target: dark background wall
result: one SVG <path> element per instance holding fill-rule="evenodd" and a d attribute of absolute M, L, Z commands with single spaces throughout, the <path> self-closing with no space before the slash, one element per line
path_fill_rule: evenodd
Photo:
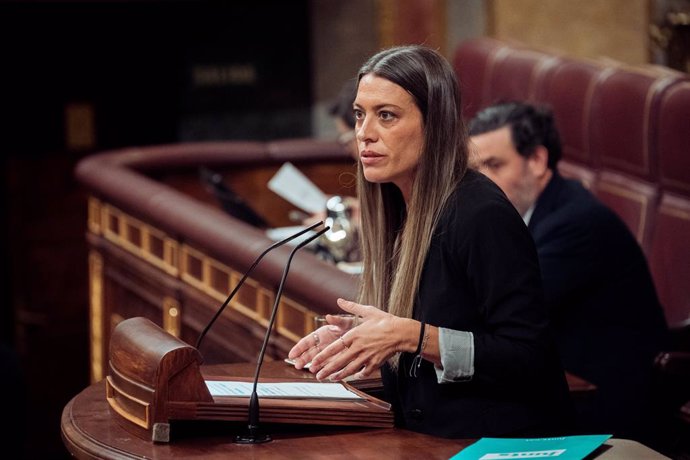
<path fill-rule="evenodd" d="M 13 423 L 6 440 L 11 458 L 68 458 L 59 434 L 61 410 L 69 399 L 89 384 L 88 298 L 88 269 L 85 243 L 86 197 L 72 176 L 77 160 L 92 152 L 122 147 L 194 140 L 252 138 L 257 139 L 309 136 L 311 128 L 311 88 L 309 8 L 307 0 L 244 0 L 228 2 L 195 1 L 83 2 L 0 2 L 0 92 L 2 173 L 0 189 L 0 253 L 3 273 L 0 294 L 0 340 L 21 362 L 21 387 L 7 388 L 4 418 Z M 3 362 L 0 374 L 4 380 L 16 372 Z"/>

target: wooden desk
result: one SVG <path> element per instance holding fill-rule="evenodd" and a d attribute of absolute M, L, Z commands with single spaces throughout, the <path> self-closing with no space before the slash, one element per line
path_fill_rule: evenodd
<path fill-rule="evenodd" d="M 472 442 L 471 440 L 448 440 L 397 429 L 340 429 L 304 426 L 266 427 L 273 437 L 273 441 L 265 444 L 251 445 L 241 445 L 233 442 L 233 435 L 242 432 L 247 424 L 219 423 L 197 423 L 184 426 L 173 426 L 173 442 L 166 444 L 155 444 L 136 437 L 118 425 L 112 417 L 104 397 L 106 391 L 102 381 L 87 388 L 71 400 L 64 408 L 61 423 L 62 437 L 69 452 L 78 459 L 175 459 L 202 458 L 206 459 L 251 458 L 291 458 L 312 459 L 340 457 L 345 458 L 411 458 L 447 459 Z"/>
<path fill-rule="evenodd" d="M 341 428 L 300 425 L 261 425 L 274 437 L 272 442 L 256 445 L 240 445 L 233 442 L 234 434 L 241 433 L 246 427 L 246 423 L 206 422 L 181 422 L 172 426 L 172 443 L 156 444 L 139 438 L 122 428 L 112 416 L 105 398 L 104 381 L 88 387 L 73 398 L 64 408 L 61 423 L 62 438 L 69 452 L 78 459 L 176 459 L 199 458 L 209 459 L 246 458 L 288 458 L 313 459 L 342 457 L 346 458 L 437 459 L 448 459 L 475 440 L 452 440 L 434 437 L 400 429 Z M 642 458 L 649 459 L 665 459 L 660 454 L 634 441 L 619 439 L 610 439 L 598 450 L 597 460 Z M 266 362 L 261 374 L 310 378 L 311 374 L 297 370 L 278 361 Z M 212 365 L 207 368 L 211 373 L 226 372 L 253 372 L 253 364 Z"/>

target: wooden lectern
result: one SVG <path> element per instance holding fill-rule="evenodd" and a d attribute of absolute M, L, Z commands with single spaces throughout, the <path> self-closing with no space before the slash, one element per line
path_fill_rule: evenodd
<path fill-rule="evenodd" d="M 174 420 L 208 420 L 247 421 L 249 398 L 237 397 L 213 397 L 207 388 L 201 366 L 203 358 L 197 349 L 166 332 L 149 320 L 141 316 L 121 321 L 111 335 L 108 374 L 106 378 L 106 399 L 115 418 L 121 426 L 141 438 L 157 442 L 170 442 L 170 422 Z M 393 427 L 393 414 L 389 404 L 343 383 L 351 391 L 364 398 L 360 400 L 283 399 L 261 398 L 261 420 L 265 422 L 380 427 Z M 252 381 L 250 376 L 212 375 L 214 380 Z M 259 379 L 275 381 L 280 379 Z"/>

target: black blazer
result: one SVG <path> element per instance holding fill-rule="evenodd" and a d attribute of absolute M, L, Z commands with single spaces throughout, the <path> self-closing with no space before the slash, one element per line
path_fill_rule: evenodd
<path fill-rule="evenodd" d="M 412 430 L 445 437 L 468 438 L 490 436 L 558 434 L 570 415 L 567 385 L 549 332 L 548 317 L 544 304 L 536 248 L 520 216 L 498 187 L 484 176 L 474 171 L 468 171 L 441 216 L 425 265 L 413 317 L 439 327 L 472 332 L 474 336 L 474 377 L 469 381 L 439 384 L 431 362 L 423 361 L 416 377 L 410 375 L 411 355 L 403 352 L 397 373 L 385 365 L 382 371 L 387 398 L 393 403 L 398 425 Z"/>
<path fill-rule="evenodd" d="M 576 180 L 566 180 L 556 173 L 540 196 L 528 225 L 537 247 L 547 305 L 552 315 L 561 358 L 565 369 L 598 385 L 597 396 L 584 414 L 585 430 L 632 437 L 646 430 L 645 423 L 650 420 L 648 410 L 651 366 L 655 355 L 668 344 L 666 323 L 643 252 L 632 234 L 618 216 L 600 202 Z"/>

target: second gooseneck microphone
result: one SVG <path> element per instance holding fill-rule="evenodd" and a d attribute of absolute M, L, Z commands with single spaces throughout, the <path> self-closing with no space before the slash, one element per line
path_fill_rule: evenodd
<path fill-rule="evenodd" d="M 195 347 L 198 350 L 204 337 L 232 299 L 248 277 L 265 255 L 274 249 L 285 244 L 302 235 L 314 229 L 323 224 L 322 220 L 286 238 L 275 243 L 262 252 L 256 259 L 240 280 L 221 306 L 198 337 Z M 318 234 L 307 240 L 306 243 L 300 245 L 299 247 L 303 246 L 325 232 L 329 228 L 326 228 Z"/>
<path fill-rule="evenodd" d="M 292 259 L 296 252 L 323 234 L 331 228 L 326 226 L 325 228 L 296 245 L 290 254 L 284 269 L 276 295 L 269 322 L 261 349 L 257 361 L 253 384 L 253 388 L 249 402 L 248 417 L 248 430 L 246 434 L 236 436 L 235 442 L 243 444 L 255 444 L 267 442 L 272 440 L 271 436 L 265 433 L 259 433 L 259 419 L 260 411 L 257 390 L 259 375 L 263 360 L 275 320 L 285 281 L 287 277 Z"/>

